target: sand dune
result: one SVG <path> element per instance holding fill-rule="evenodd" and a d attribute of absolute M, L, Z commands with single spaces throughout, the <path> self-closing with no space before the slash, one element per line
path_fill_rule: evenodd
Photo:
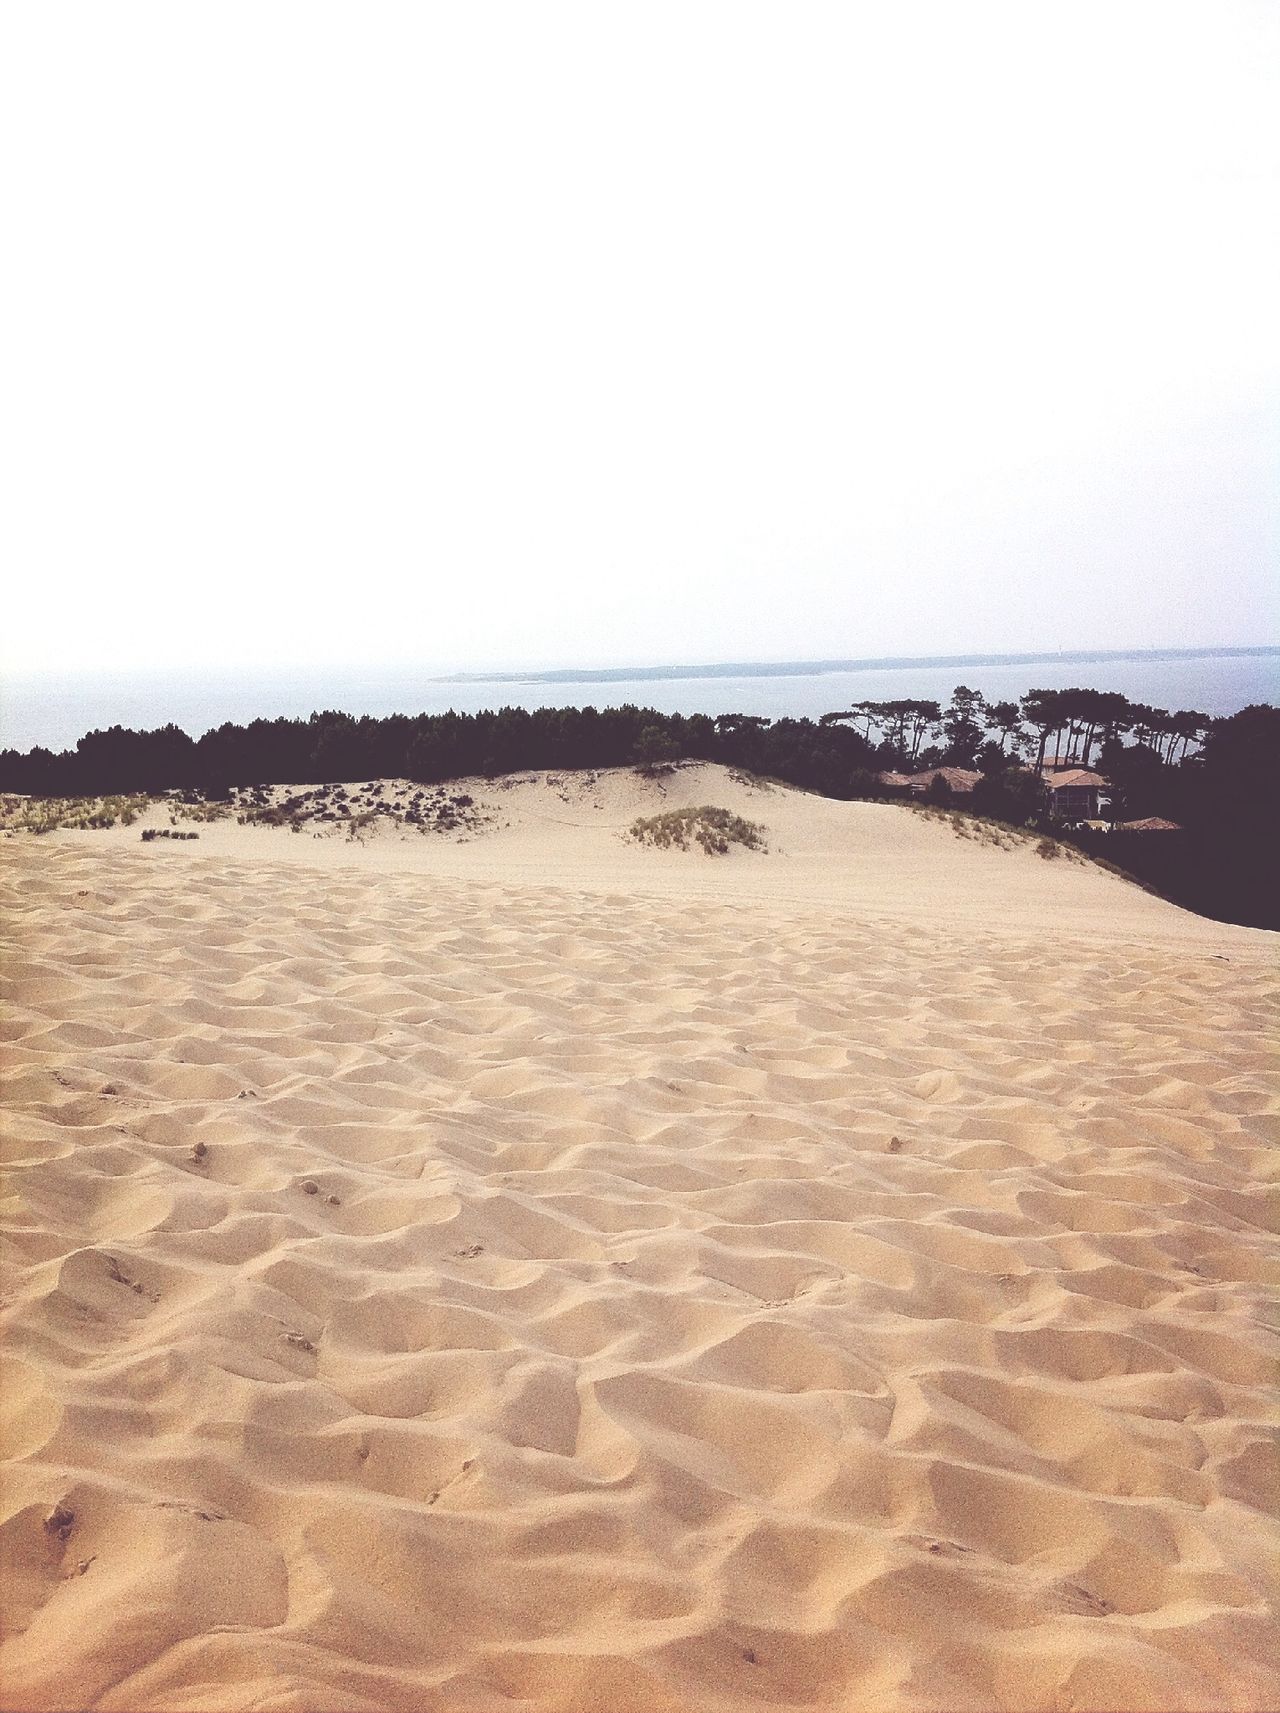
<path fill-rule="evenodd" d="M 234 860 L 429 874 L 466 880 L 568 887 L 578 891 L 760 901 L 774 907 L 817 905 L 866 919 L 1019 928 L 1029 936 L 1121 934 L 1223 949 L 1239 936 L 1231 929 L 1172 908 L 1077 856 L 1047 863 L 1035 854 L 1038 838 L 1007 832 L 1007 849 L 956 835 L 943 815 L 933 819 L 895 804 L 835 801 L 745 777 L 716 764 L 683 764 L 670 774 L 646 780 L 631 769 L 515 775 L 497 780 L 465 779 L 436 793 L 471 798 L 466 817 L 446 832 L 404 824 L 404 812 L 420 789 L 402 781 L 358 782 L 345 789 L 344 819 L 310 821 L 285 838 L 271 827 L 238 825 L 234 818 L 196 822 L 198 843 L 155 844 L 145 853 L 155 865 L 212 855 Z M 640 848 L 625 835 L 637 817 L 708 803 L 727 808 L 766 828 L 768 854 L 734 850 L 725 858 Z M 38 843 L 137 852 L 142 829 L 166 827 L 170 813 L 157 804 L 131 827 L 44 836 Z M 385 809 L 352 837 L 354 811 L 376 804 Z M 283 786 L 269 791 L 268 802 L 286 801 L 305 788 Z"/>
<path fill-rule="evenodd" d="M 1197 920 L 1098 870 L 980 847 L 904 810 L 763 791 L 704 768 L 648 785 L 622 775 L 486 787 L 503 816 L 464 844 L 388 830 L 366 843 L 215 824 L 193 845 L 139 847 L 136 829 L 4 842 L 4 900 L 15 940 L 3 979 L 9 1107 L 0 1404 L 7 1468 L 0 1527 L 3 1706 L 27 1709 L 648 1710 L 1263 1709 L 1280 1705 L 1277 1630 L 1267 1611 L 1278 1529 L 1265 1289 L 1274 1258 L 1267 1175 L 1276 1133 L 1274 937 Z M 630 849 L 618 833 L 659 792 L 750 812 L 769 828 L 770 852 L 718 858 Z"/>

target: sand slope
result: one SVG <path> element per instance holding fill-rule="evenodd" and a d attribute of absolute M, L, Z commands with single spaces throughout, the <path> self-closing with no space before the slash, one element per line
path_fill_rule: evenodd
<path fill-rule="evenodd" d="M 1277 984 L 1267 936 L 1200 923 L 1105 876 L 973 848 L 901 811 L 883 811 L 916 875 L 822 876 L 832 854 L 707 859 L 628 852 L 606 828 L 577 833 L 560 887 L 543 884 L 527 839 L 499 880 L 502 840 L 353 851 L 233 826 L 195 847 L 166 848 L 95 835 L 6 842 L 3 892 L 17 947 L 6 963 L 9 1183 L 0 1378 L 6 1475 L 0 1530 L 5 1707 L 143 1709 L 1262 1709 L 1280 1704 L 1266 1577 L 1276 1548 L 1263 1283 L 1271 1249 L 1265 1188 L 1278 1102 L 1266 1055 Z M 975 926 L 976 863 L 1011 902 L 999 920 Z M 816 799 L 759 814 L 793 845 Z"/>

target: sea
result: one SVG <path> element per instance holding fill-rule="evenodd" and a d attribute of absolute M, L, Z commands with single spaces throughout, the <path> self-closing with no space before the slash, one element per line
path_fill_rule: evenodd
<path fill-rule="evenodd" d="M 303 717 L 324 709 L 379 716 L 520 707 L 640 705 L 668 713 L 743 714 L 816 718 L 859 702 L 915 698 L 946 702 L 961 683 L 992 700 L 1016 700 L 1032 688 L 1086 687 L 1119 692 L 1145 705 L 1225 717 L 1252 703 L 1280 703 L 1280 646 L 1248 649 L 969 655 L 806 662 L 745 662 L 717 665 L 440 676 L 405 668 L 341 668 L 208 674 L 172 672 L 115 676 L 26 677 L 17 673 L 0 682 L 0 749 L 71 748 L 84 733 L 116 724 L 142 730 L 173 722 L 195 737 L 228 721 L 243 725 L 258 717 Z"/>

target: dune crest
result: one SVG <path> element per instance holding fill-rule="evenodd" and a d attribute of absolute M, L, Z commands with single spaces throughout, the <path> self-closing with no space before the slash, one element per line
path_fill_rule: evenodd
<path fill-rule="evenodd" d="M 696 770 L 666 800 L 721 803 L 769 828 L 769 854 L 632 851 L 618 834 L 650 787 L 602 778 L 597 812 L 537 781 L 493 791 L 512 824 L 463 846 L 385 836 L 361 850 L 233 824 L 173 848 L 108 833 L 5 842 L 3 892 L 14 944 L 6 963 L 6 1291 L 0 1314 L 2 1705 L 26 1709 L 545 1710 L 1260 1709 L 1280 1703 L 1280 1646 L 1266 1598 L 1278 1543 L 1264 1292 L 1274 1258 L 1267 1185 L 1278 1106 L 1270 1048 L 1277 984 L 1270 937 L 1193 919 L 1105 874 L 977 848 L 905 811 L 771 793 Z"/>

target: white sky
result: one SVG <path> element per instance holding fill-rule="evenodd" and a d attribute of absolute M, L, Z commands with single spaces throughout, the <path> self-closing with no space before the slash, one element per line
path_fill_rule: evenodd
<path fill-rule="evenodd" d="M 331 3 L 14 0 L 0 15 L 2 418 L 5 662 L 10 670 L 397 662 L 460 668 L 1274 641 L 1275 534 L 1278 6 L 1220 0 L 807 3 Z"/>

